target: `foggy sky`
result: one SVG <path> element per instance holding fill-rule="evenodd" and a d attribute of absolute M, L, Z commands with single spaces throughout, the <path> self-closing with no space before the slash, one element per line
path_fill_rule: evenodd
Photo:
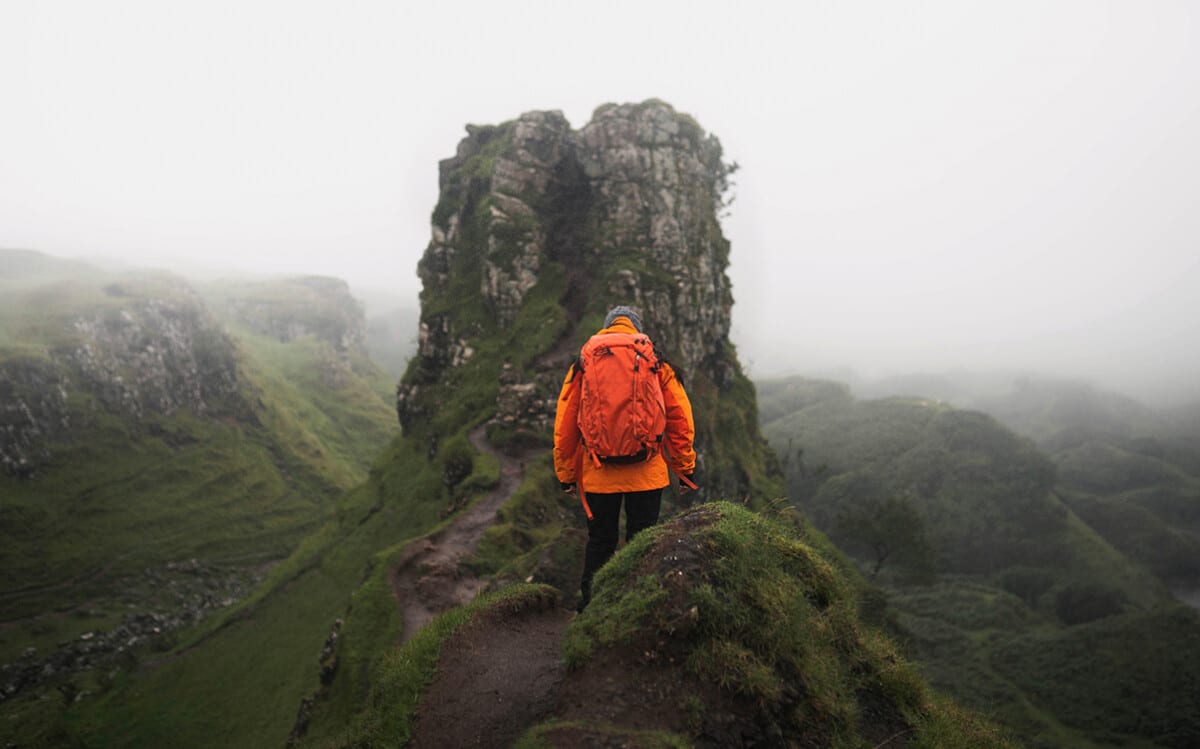
<path fill-rule="evenodd" d="M 753 376 L 848 367 L 868 375 L 911 370 L 1021 368 L 1080 376 L 1156 401 L 1200 381 L 1200 14 L 1190 2 L 797 3 L 735 9 L 731 3 L 617 1 L 605 3 L 0 2 L 0 245 L 74 257 L 101 256 L 168 268 L 236 268 L 248 273 L 327 273 L 415 304 L 417 261 L 429 238 L 429 216 L 437 199 L 437 161 L 452 155 L 466 123 L 498 123 L 532 109 L 561 109 L 577 129 L 599 104 L 659 97 L 695 117 L 741 166 L 725 231 L 733 243 L 734 339 Z"/>

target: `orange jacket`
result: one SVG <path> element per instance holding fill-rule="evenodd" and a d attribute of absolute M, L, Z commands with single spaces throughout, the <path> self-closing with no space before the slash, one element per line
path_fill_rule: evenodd
<path fill-rule="evenodd" d="M 658 373 L 663 392 L 666 414 L 666 427 L 664 439 L 667 455 L 665 460 L 661 452 L 646 461 L 628 464 L 602 464 L 597 467 L 592 460 L 585 458 L 578 422 L 581 388 L 576 376 L 576 366 L 572 365 L 565 378 L 557 404 L 553 451 L 556 474 L 561 483 L 579 483 L 577 471 L 582 464 L 582 488 L 585 493 L 620 493 L 652 490 L 665 487 L 670 483 L 667 462 L 678 475 L 691 475 L 695 469 L 694 426 L 691 405 L 687 395 L 671 367 L 663 361 Z M 613 333 L 634 334 L 638 332 L 626 317 L 618 317 L 610 327 L 600 330 L 598 334 Z"/>

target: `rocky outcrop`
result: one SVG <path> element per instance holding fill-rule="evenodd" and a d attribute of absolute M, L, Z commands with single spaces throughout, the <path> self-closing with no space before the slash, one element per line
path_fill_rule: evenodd
<path fill-rule="evenodd" d="M 717 218 L 733 167 L 723 161 L 721 145 L 690 118 L 654 99 L 640 104 L 602 105 L 583 129 L 573 131 L 560 112 L 532 112 L 498 126 L 470 126 L 454 157 L 440 163 L 440 198 L 433 214 L 432 238 L 417 269 L 423 283 L 418 353 L 397 389 L 397 413 L 407 432 L 435 440 L 463 426 L 464 418 L 486 409 L 498 423 L 513 430 L 549 433 L 560 380 L 571 357 L 613 304 L 631 304 L 641 312 L 648 333 L 687 380 L 697 412 L 698 442 L 707 454 L 708 469 L 725 475 L 731 491 L 742 491 L 757 476 L 774 475 L 772 460 L 755 424 L 753 390 L 741 371 L 729 338 L 732 297 L 726 271 L 730 249 Z M 459 415 L 446 406 L 457 399 Z"/>
<path fill-rule="evenodd" d="M 50 459 L 54 441 L 69 438 L 74 427 L 91 418 L 97 406 L 137 424 L 151 415 L 170 415 L 185 409 L 202 416 L 237 413 L 242 409 L 235 346 L 190 287 L 176 280 L 156 278 L 148 282 L 140 278 L 105 286 L 103 302 L 82 307 L 62 317 L 49 316 L 40 324 L 52 333 L 36 355 L 0 356 L 0 464 L 8 474 L 27 478 Z"/>
<path fill-rule="evenodd" d="M 10 475 L 29 476 L 38 465 L 51 458 L 47 443 L 68 430 L 71 424 L 67 389 L 70 383 L 65 373 L 48 360 L 22 357 L 0 363 L 0 467 Z"/>
<path fill-rule="evenodd" d="M 163 605 L 158 611 L 136 611 L 123 614 L 119 624 L 109 630 L 88 631 L 74 639 L 58 643 L 56 648 L 43 654 L 33 647 L 27 648 L 19 659 L 0 665 L 0 703 L 15 697 L 23 691 L 75 673 L 111 669 L 118 666 L 129 666 L 147 646 L 153 651 L 165 651 L 174 646 L 176 631 L 199 622 L 215 611 L 228 608 L 246 595 L 262 578 L 262 573 L 214 566 L 195 558 L 144 570 L 141 578 L 116 581 L 124 589 L 151 588 L 158 593 Z M 75 612 L 85 616 L 96 614 L 82 609 Z M 75 693 L 72 697 L 81 699 L 86 693 Z"/>
<path fill-rule="evenodd" d="M 119 411 L 139 420 L 151 413 L 168 414 L 187 408 L 200 415 L 209 412 L 222 399 L 238 392 L 238 379 L 234 345 L 193 293 L 182 293 L 178 296 L 131 299 L 128 303 L 75 319 L 72 327 L 82 340 L 81 344 L 58 354 L 69 361 L 79 373 L 79 383 L 112 410 Z"/>
<path fill-rule="evenodd" d="M 732 359 L 728 352 L 732 296 L 727 275 L 729 244 L 722 234 L 716 217 L 730 168 L 723 163 L 721 147 L 715 138 L 705 136 L 696 123 L 663 105 L 604 106 L 580 132 L 578 154 L 583 170 L 592 185 L 595 206 L 592 217 L 599 241 L 588 249 L 605 268 L 603 297 L 627 301 L 640 310 L 649 329 L 663 332 L 679 363 L 689 370 L 704 370 L 720 383 L 730 380 Z"/>

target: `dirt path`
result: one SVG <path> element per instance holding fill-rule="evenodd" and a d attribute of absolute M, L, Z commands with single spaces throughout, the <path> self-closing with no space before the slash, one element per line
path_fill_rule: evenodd
<path fill-rule="evenodd" d="M 415 749 L 439 749 L 443 747 L 508 747 L 531 725 L 535 724 L 554 709 L 565 673 L 560 646 L 562 635 L 572 615 L 565 610 L 556 609 L 512 617 L 501 614 L 481 617 L 456 633 L 444 646 L 436 677 L 422 700 L 412 741 L 409 746 Z"/>
<path fill-rule="evenodd" d="M 488 581 L 471 576 L 460 569 L 460 563 L 476 549 L 484 531 L 494 522 L 496 512 L 515 491 L 523 478 L 523 466 L 546 449 L 531 450 L 512 456 L 500 452 L 488 443 L 483 425 L 469 432 L 469 440 L 475 448 L 496 458 L 501 465 L 500 480 L 496 488 L 487 496 L 456 516 L 448 526 L 410 545 L 391 574 L 392 588 L 402 612 L 405 627 L 400 642 L 406 641 L 437 614 L 472 600 Z"/>
<path fill-rule="evenodd" d="M 502 610 L 488 611 L 452 635 L 444 645 L 434 680 L 421 701 L 411 747 L 508 747 L 527 727 L 555 708 L 558 689 L 566 675 L 561 653 L 561 637 L 573 614 L 561 608 L 515 613 Z M 531 449 L 513 456 L 501 453 L 488 444 L 482 426 L 468 434 L 472 446 L 499 459 L 502 474 L 498 486 L 487 496 L 456 517 L 447 527 L 411 545 L 392 572 L 391 582 L 405 621 L 402 641 L 408 640 L 437 613 L 470 601 L 487 583 L 460 570 L 460 562 L 476 549 L 484 531 L 495 521 L 495 514 L 521 483 L 524 465 L 544 453 L 544 448 Z"/>

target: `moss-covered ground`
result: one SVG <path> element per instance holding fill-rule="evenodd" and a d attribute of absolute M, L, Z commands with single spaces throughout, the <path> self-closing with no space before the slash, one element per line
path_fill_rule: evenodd
<path fill-rule="evenodd" d="M 594 603 L 568 628 L 564 649 L 568 664 L 586 692 L 591 678 L 611 672 L 614 663 L 628 672 L 630 683 L 656 684 L 653 670 L 670 673 L 663 681 L 691 684 L 691 688 L 656 696 L 651 686 L 644 696 L 663 717 L 661 723 L 619 726 L 623 729 L 657 729 L 696 740 L 700 736 L 778 737 L 786 742 L 838 747 L 876 746 L 890 737 L 903 736 L 909 746 L 1004 746 L 1007 742 L 992 728 L 934 697 L 917 671 L 885 636 L 862 622 L 856 588 L 791 527 L 726 502 L 701 506 L 639 536 L 596 575 Z"/>

